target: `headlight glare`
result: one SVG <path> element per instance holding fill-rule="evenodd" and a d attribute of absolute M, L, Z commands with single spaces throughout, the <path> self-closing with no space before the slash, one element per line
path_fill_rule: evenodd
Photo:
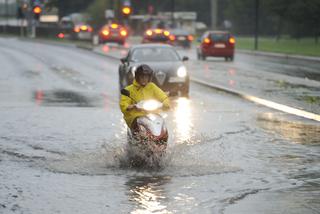
<path fill-rule="evenodd" d="M 185 67 L 183 66 L 182 66 L 178 68 L 177 72 L 177 76 L 183 78 L 181 77 L 186 77 L 187 73 L 187 71 Z"/>

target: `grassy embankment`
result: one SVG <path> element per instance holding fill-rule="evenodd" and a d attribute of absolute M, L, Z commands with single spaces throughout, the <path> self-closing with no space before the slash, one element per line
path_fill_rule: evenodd
<path fill-rule="evenodd" d="M 259 38 L 258 49 L 258 51 L 263 51 L 280 53 L 298 55 L 315 56 L 320 57 L 320 39 L 318 44 L 316 44 L 314 39 L 310 38 L 301 39 L 300 41 L 293 39 L 281 39 L 277 42 L 276 39 L 270 38 Z M 236 40 L 236 49 L 254 50 L 254 38 L 244 37 L 237 37 Z"/>

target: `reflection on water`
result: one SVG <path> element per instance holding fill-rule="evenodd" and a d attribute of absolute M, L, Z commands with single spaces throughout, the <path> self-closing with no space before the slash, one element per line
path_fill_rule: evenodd
<path fill-rule="evenodd" d="M 167 206 L 163 204 L 166 202 L 167 198 L 165 190 L 165 185 L 170 182 L 171 178 L 169 176 L 147 177 L 142 177 L 135 177 L 129 180 L 126 184 L 129 190 L 128 196 L 130 201 L 134 203 L 135 207 L 133 211 L 131 211 L 132 214 L 153 213 L 159 213 L 157 214 L 166 213 L 173 213 L 168 211 Z"/>
<path fill-rule="evenodd" d="M 308 144 L 319 144 L 320 142 L 319 135 L 320 137 L 320 125 L 315 123 L 309 124 L 297 121 L 291 121 L 287 118 L 282 117 L 278 112 L 278 114 L 272 113 L 265 113 L 258 116 L 258 125 L 267 130 L 274 132 L 295 143 Z"/>
<path fill-rule="evenodd" d="M 176 124 L 176 128 L 175 132 L 177 136 L 178 141 L 176 142 L 181 143 L 191 138 L 191 131 L 193 126 L 192 121 L 192 113 L 191 109 L 190 100 L 186 98 L 178 98 L 176 101 L 176 106 L 174 110 L 174 115 Z"/>

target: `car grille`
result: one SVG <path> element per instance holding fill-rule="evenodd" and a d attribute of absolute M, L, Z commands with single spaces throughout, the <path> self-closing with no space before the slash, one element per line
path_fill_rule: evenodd
<path fill-rule="evenodd" d="M 166 77 L 166 73 L 164 73 L 164 72 L 160 70 L 155 73 L 155 77 L 157 81 L 160 85 L 164 85 L 163 84 L 165 81 Z"/>

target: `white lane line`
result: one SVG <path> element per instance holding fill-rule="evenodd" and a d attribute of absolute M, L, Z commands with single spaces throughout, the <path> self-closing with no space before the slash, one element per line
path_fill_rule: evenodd
<path fill-rule="evenodd" d="M 230 93 L 241 97 L 245 99 L 264 106 L 281 111 L 287 113 L 302 117 L 320 122 L 320 115 L 302 110 L 288 106 L 271 101 L 254 96 L 238 91 L 227 88 L 226 87 L 210 83 L 208 83 L 202 80 L 195 78 L 191 78 L 191 81 L 210 87 Z"/>

